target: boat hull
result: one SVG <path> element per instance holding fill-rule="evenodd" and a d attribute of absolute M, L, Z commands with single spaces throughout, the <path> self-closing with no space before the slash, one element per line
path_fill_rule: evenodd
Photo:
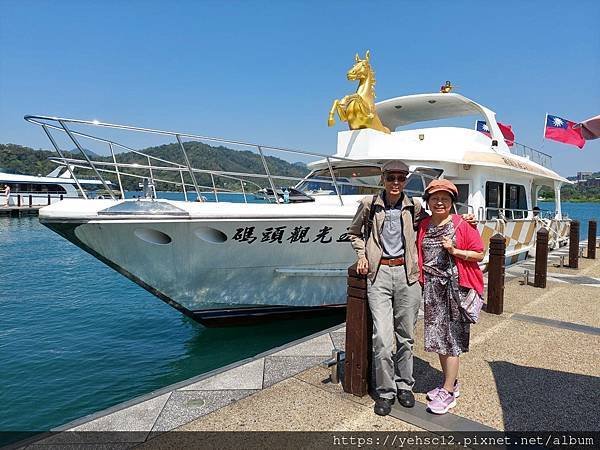
<path fill-rule="evenodd" d="M 347 220 L 329 220 L 325 222 L 316 220 L 284 221 L 252 222 L 256 232 L 243 240 L 235 236 L 238 230 L 251 228 L 247 222 L 227 221 L 126 222 L 98 221 L 61 223 L 52 221 L 42 221 L 45 225 L 161 298 L 173 302 L 190 311 L 212 309 L 280 306 L 287 307 L 318 307 L 345 303 L 345 281 L 347 268 L 354 262 L 355 254 L 345 237 Z M 309 228 L 309 233 L 293 242 L 289 233 L 279 238 L 272 233 L 262 242 L 264 233 L 279 229 L 289 230 Z M 157 237 L 169 236 L 169 244 L 157 243 Z M 319 237 L 319 230 L 327 229 L 326 233 Z M 215 236 L 225 240 L 217 241 Z"/>
<path fill-rule="evenodd" d="M 275 315 L 301 311 L 308 312 L 345 304 L 347 268 L 355 262 L 356 257 L 346 234 L 354 208 L 348 208 L 337 215 L 331 214 L 327 217 L 302 217 L 186 218 L 156 219 L 96 217 L 84 219 L 45 217 L 42 209 L 41 222 L 188 316 L 201 321 L 208 317 L 222 321 L 224 317 L 261 316 L 268 310 Z M 549 226 L 552 246 L 567 242 L 568 221 L 525 220 L 484 221 L 477 224 L 487 252 L 490 237 L 497 233 L 504 235 L 507 243 L 506 265 L 525 259 L 535 244 L 536 231 L 542 226 Z"/>

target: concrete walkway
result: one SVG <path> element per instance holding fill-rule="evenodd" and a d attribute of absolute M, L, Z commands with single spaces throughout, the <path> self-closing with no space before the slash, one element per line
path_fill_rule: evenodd
<path fill-rule="evenodd" d="M 441 372 L 437 355 L 423 352 L 423 324 L 418 322 L 415 352 L 416 406 L 409 410 L 395 404 L 391 417 L 378 417 L 372 412 L 373 400 L 369 397 L 358 398 L 343 392 L 341 385 L 329 383 L 327 370 L 317 364 L 330 357 L 333 347 L 344 349 L 344 328 L 328 330 L 322 334 L 271 352 L 216 373 L 204 375 L 62 427 L 61 430 L 90 431 L 129 431 L 138 433 L 116 433 L 111 443 L 126 446 L 160 447 L 169 443 L 169 431 L 491 431 L 545 431 L 549 430 L 600 431 L 600 290 L 600 259 L 591 260 L 579 259 L 579 270 L 549 266 L 548 286 L 543 290 L 523 283 L 523 271 L 531 262 L 507 269 L 503 315 L 498 316 L 483 313 L 480 322 L 472 327 L 470 351 L 461 357 L 461 395 L 451 415 L 437 416 L 425 411 L 425 393 L 441 380 Z M 65 439 L 73 443 L 74 436 L 67 433 L 34 443 L 30 448 L 38 448 Z M 550 261 L 558 261 L 557 254 L 565 254 L 566 248 L 552 253 Z M 74 442 L 88 441 L 80 436 Z"/>

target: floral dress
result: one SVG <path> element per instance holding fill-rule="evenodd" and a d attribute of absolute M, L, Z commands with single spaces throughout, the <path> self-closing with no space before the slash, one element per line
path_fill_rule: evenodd
<path fill-rule="evenodd" d="M 451 276 L 458 277 L 456 265 L 451 263 L 449 254 L 442 244 L 442 238 L 454 236 L 454 224 L 450 221 L 440 226 L 430 224 L 425 233 L 422 244 L 424 281 L 424 319 L 425 351 L 451 356 L 456 356 L 469 351 L 470 324 L 462 321 L 456 300 L 452 296 L 452 289 L 458 289 L 458 293 L 462 298 L 468 294 L 469 289 L 450 282 Z"/>

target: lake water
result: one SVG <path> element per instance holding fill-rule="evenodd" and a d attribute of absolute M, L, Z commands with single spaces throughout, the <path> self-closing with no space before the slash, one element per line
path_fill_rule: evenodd
<path fill-rule="evenodd" d="M 585 203 L 567 202 L 562 202 L 562 212 L 570 218 L 578 220 L 580 223 L 580 239 L 583 240 L 588 238 L 588 220 L 594 220 L 598 221 L 600 218 L 600 203 L 595 203 L 589 202 Z M 555 206 L 554 202 L 538 202 L 539 207 L 543 210 L 555 211 Z M 597 233 L 600 233 L 600 229 L 597 228 Z"/>
<path fill-rule="evenodd" d="M 146 291 L 40 224 L 36 217 L 20 218 L 0 218 L 0 314 L 0 431 L 20 431 L 45 430 L 134 397 L 254 355 L 342 322 L 344 317 L 305 319 L 244 327 L 208 329 L 185 317 Z"/>
<path fill-rule="evenodd" d="M 45 430 L 134 397 L 251 356 L 339 323 L 340 319 L 319 319 L 284 321 L 258 326 L 216 329 L 208 329 L 188 319 L 152 295 L 41 225 L 36 218 L 0 218 L 0 260 L 3 266 L 0 272 L 0 372 L 2 379 L 0 394 L 0 431 L 22 431 Z M 562 210 L 582 221 L 582 236 L 587 236 L 587 220 L 600 217 L 600 203 L 565 203 Z M 543 209 L 553 209 L 553 204 L 544 202 Z"/>

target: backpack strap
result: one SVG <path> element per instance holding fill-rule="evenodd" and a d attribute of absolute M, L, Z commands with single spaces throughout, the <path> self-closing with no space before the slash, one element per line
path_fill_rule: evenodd
<path fill-rule="evenodd" d="M 370 207 L 369 212 L 369 216 L 367 221 L 365 225 L 364 235 L 364 239 L 365 243 L 366 243 L 370 236 L 372 230 L 375 211 L 374 205 L 377 198 L 378 194 L 374 194 L 373 197 Z"/>

